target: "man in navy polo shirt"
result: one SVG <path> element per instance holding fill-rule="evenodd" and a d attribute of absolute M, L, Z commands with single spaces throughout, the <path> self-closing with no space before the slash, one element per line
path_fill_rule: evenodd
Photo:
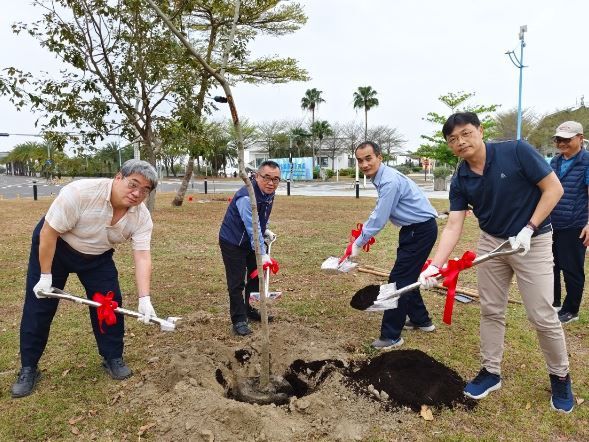
<path fill-rule="evenodd" d="M 486 254 L 508 239 L 514 249 L 524 247 L 524 252 L 490 260 L 477 267 L 478 289 L 481 304 L 480 343 L 482 368 L 477 376 L 465 386 L 464 394 L 479 400 L 501 387 L 501 361 L 503 356 L 507 299 L 511 278 L 515 274 L 528 319 L 535 329 L 548 369 L 552 389 L 551 404 L 554 410 L 570 413 L 574 406 L 564 332 L 555 310 L 552 306 L 553 288 L 552 230 L 549 215 L 563 194 L 562 186 L 550 167 L 534 148 L 524 141 L 510 141 L 498 143 L 484 143 L 483 130 L 476 113 L 464 112 L 451 115 L 443 126 L 442 132 L 453 153 L 463 159 L 452 181 L 450 191 L 450 215 L 431 265 L 422 272 L 419 279 L 426 289 L 438 284 L 434 276 L 449 257 L 460 238 L 467 209 L 472 208 L 481 229 L 477 254 Z"/>
<path fill-rule="evenodd" d="M 230 311 L 233 333 L 239 336 L 245 336 L 253 333 L 248 325 L 248 319 L 259 322 L 261 318 L 259 311 L 249 305 L 249 296 L 251 292 L 259 291 L 259 277 L 249 278 L 250 273 L 257 268 L 256 261 L 250 198 L 245 184 L 235 194 L 227 210 L 219 232 L 219 242 L 225 269 L 230 302 Z M 270 241 L 276 236 L 267 227 L 273 204 L 275 193 L 280 181 L 280 168 L 278 163 L 269 160 L 263 162 L 255 175 L 251 179 L 256 199 L 259 222 L 259 237 L 263 264 L 271 262 L 264 240 Z M 268 320 L 274 319 L 269 315 Z"/>
<path fill-rule="evenodd" d="M 578 315 L 585 283 L 584 265 L 586 249 L 589 244 L 588 205 L 589 165 L 589 153 L 583 149 L 583 128 L 580 123 L 573 121 L 568 121 L 561 124 L 557 129 L 553 137 L 556 146 L 560 154 L 555 156 L 550 163 L 552 168 L 559 178 L 564 188 L 564 195 L 558 203 L 551 214 L 554 231 L 553 237 L 554 271 L 554 299 L 553 306 L 559 310 L 559 319 L 564 324 L 578 320 Z M 563 274 L 567 293 L 561 308 L 561 270 Z"/>

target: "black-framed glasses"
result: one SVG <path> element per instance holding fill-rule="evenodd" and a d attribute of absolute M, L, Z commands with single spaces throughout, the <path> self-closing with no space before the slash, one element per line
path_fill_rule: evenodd
<path fill-rule="evenodd" d="M 281 180 L 280 177 L 273 177 L 271 176 L 258 174 L 262 180 L 266 183 L 271 183 L 275 185 L 276 186 L 278 186 Z"/>
<path fill-rule="evenodd" d="M 141 187 L 139 183 L 137 181 L 129 179 L 128 177 L 123 177 L 123 178 L 127 183 L 127 187 L 134 192 L 134 191 L 138 191 L 141 196 L 145 197 L 150 194 L 150 193 L 152 189 L 147 187 Z"/>

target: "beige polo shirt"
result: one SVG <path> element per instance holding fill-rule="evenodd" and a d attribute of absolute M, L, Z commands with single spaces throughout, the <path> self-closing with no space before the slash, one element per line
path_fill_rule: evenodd
<path fill-rule="evenodd" d="M 85 179 L 74 181 L 63 187 L 59 194 L 50 207 L 45 217 L 46 222 L 54 229 L 60 233 L 60 237 L 76 250 L 85 254 L 98 255 L 131 238 L 133 250 L 149 250 L 153 225 L 150 214 L 144 203 L 129 208 L 127 212 L 114 226 L 110 226 L 113 215 L 113 208 L 110 202 L 113 179 Z"/>

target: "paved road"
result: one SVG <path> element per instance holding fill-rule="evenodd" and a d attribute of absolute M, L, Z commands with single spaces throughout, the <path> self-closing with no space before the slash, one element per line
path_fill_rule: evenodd
<path fill-rule="evenodd" d="M 33 197 L 33 185 L 37 184 L 38 196 L 47 196 L 56 195 L 63 186 L 70 178 L 63 179 L 63 184 L 48 184 L 45 179 L 40 178 L 0 175 L 0 196 L 4 198 Z M 350 181 L 340 182 L 291 182 L 291 195 L 314 196 L 338 196 L 351 197 L 355 196 L 354 184 Z M 221 179 L 207 179 L 207 189 L 209 194 L 222 193 L 232 193 L 242 186 L 243 182 L 238 179 L 233 180 Z M 448 191 L 433 191 L 433 183 L 419 184 L 428 198 L 435 198 L 448 199 Z M 175 192 L 179 187 L 181 181 L 172 179 L 163 179 L 157 189 L 163 192 Z M 204 180 L 198 179 L 189 184 L 188 193 L 204 194 Z M 377 197 L 376 190 L 369 182 L 365 189 L 361 180 L 360 191 L 360 197 Z M 282 181 L 277 191 L 278 195 L 287 195 L 287 185 Z"/>

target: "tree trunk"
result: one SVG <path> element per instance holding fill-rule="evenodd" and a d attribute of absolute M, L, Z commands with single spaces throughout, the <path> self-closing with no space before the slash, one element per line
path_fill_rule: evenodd
<path fill-rule="evenodd" d="M 179 189 L 172 202 L 172 205 L 178 207 L 182 205 L 188 185 L 192 176 L 194 167 L 194 157 L 190 154 L 188 161 L 185 174 L 183 178 Z"/>
<path fill-rule="evenodd" d="M 365 128 L 364 141 L 367 141 L 367 111 L 368 111 L 366 107 L 365 108 Z"/>

